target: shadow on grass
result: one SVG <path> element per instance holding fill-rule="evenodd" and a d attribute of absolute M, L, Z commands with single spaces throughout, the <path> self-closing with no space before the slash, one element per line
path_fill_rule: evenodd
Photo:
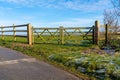
<path fill-rule="evenodd" d="M 7 44 L 16 43 L 27 44 L 28 44 L 28 42 L 18 41 L 0 41 L 0 44 Z"/>

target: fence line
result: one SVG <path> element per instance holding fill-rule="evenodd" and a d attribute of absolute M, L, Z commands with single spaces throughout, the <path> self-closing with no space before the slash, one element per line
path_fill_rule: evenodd
<path fill-rule="evenodd" d="M 12 33 L 11 32 L 14 34 L 12 35 L 8 35 L 10 36 L 13 36 L 14 37 L 13 41 L 16 41 L 16 37 L 18 37 L 18 35 L 16 35 L 16 32 L 22 32 L 20 33 L 24 32 L 28 33 L 27 34 L 26 38 L 27 36 L 28 41 L 28 44 L 31 45 L 32 45 L 32 28 L 31 24 L 17 25 L 12 24 L 14 25 L 12 26 L 1 26 L 0 28 L 1 28 L 0 32 L 2 33 L 1 37 L 2 35 L 2 41 L 4 41 L 6 39 L 3 37 L 7 36 L 9 36 L 4 34 L 8 32 Z M 20 27 L 26 27 L 28 29 L 26 30 L 16 30 L 17 27 L 18 29 L 18 27 L 22 28 Z M 19 35 L 19 37 L 25 37 L 25 36 Z M 7 29 L 9 30 L 6 30 Z"/>
<path fill-rule="evenodd" d="M 0 28 L 2 29 L 0 29 L 2 40 L 3 41 L 5 40 L 5 36 L 13 36 L 13 41 L 16 41 L 16 37 L 26 37 L 28 42 L 29 45 L 32 45 L 34 43 L 34 39 L 33 37 L 37 35 L 40 39 L 41 38 L 44 42 L 45 40 L 43 36 L 43 34 L 51 36 L 51 38 L 56 39 L 57 39 L 58 44 L 64 44 L 66 40 L 68 40 L 72 37 L 74 36 L 72 35 L 78 35 L 82 36 L 83 40 L 84 39 L 90 40 L 88 36 L 92 36 L 92 43 L 98 45 L 99 43 L 99 25 L 100 27 L 99 21 L 95 21 L 95 22 L 94 26 L 90 27 L 65 27 L 61 26 L 58 28 L 33 28 L 31 24 L 16 25 L 14 24 L 11 26 L 1 26 Z M 107 42 L 108 40 L 107 41 L 108 37 L 107 39 L 108 31 L 107 30 L 108 25 L 106 25 L 106 26 L 105 30 L 106 28 L 105 34 L 106 32 L 105 39 L 105 44 L 109 43 Z M 27 34 L 26 36 L 24 35 L 16 35 L 16 32 L 26 32 Z M 24 30 L 22 30 L 18 29 L 20 30 L 16 29 L 20 27 L 21 29 L 21 27 L 25 27 L 28 29 Z M 113 35 L 120 35 L 120 32 L 112 34 Z M 9 33 L 9 32 L 13 34 L 11 35 L 7 35 L 4 33 Z M 87 30 L 89 31 L 86 31 Z M 43 32 L 40 32 L 41 31 Z M 34 34 L 36 35 L 33 35 Z"/>
<path fill-rule="evenodd" d="M 16 37 L 19 35 L 16 35 L 16 32 L 22 32 L 20 33 L 25 32 L 27 33 L 27 37 L 26 35 L 28 43 L 30 45 L 32 45 L 34 41 L 33 37 L 34 37 L 33 33 L 34 34 L 36 34 L 35 37 L 37 34 L 38 38 L 39 36 L 44 42 L 45 40 L 42 35 L 45 34 L 49 35 L 48 34 L 52 37 L 51 38 L 57 39 L 57 42 L 60 44 L 64 44 L 66 40 L 70 39 L 74 34 L 78 35 L 79 33 L 81 37 L 82 35 L 83 40 L 84 39 L 90 40 L 88 36 L 92 36 L 92 43 L 97 45 L 99 42 L 98 43 L 99 39 L 99 22 L 97 21 L 96 20 L 94 26 L 90 27 L 69 27 L 65 28 L 62 26 L 61 26 L 58 28 L 33 28 L 31 24 L 15 25 L 13 23 L 13 26 L 1 26 L 0 28 L 1 28 L 0 32 L 1 32 L 2 39 L 4 42 L 5 38 L 4 37 L 8 35 L 5 35 L 5 33 L 10 32 L 14 33 L 11 35 L 14 37 L 13 41 L 16 41 Z M 19 27 L 25 27 L 28 29 L 26 30 L 21 30 L 19 29 L 20 30 L 15 29 Z M 20 37 L 24 37 L 26 36 L 20 35 L 18 36 Z M 51 30 L 55 30 L 55 32 L 49 31 Z M 39 32 L 40 29 L 42 32 Z M 9 29 L 13 28 L 12 29 L 12 30 Z M 80 31 L 83 30 L 85 31 Z M 71 31 L 72 30 L 74 31 Z M 87 30 L 89 31 L 86 31 Z"/>

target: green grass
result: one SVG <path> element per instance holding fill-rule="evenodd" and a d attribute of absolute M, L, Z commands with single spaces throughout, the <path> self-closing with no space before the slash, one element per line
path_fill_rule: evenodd
<path fill-rule="evenodd" d="M 98 52 L 93 52 L 89 50 L 94 50 L 94 49 L 99 51 L 99 47 L 91 44 L 89 44 L 85 41 L 81 43 L 83 44 L 75 44 L 69 43 L 62 45 L 58 45 L 57 43 L 41 44 L 36 44 L 29 46 L 29 45 L 25 43 L 27 43 L 27 39 L 25 38 L 17 38 L 17 40 L 16 42 L 12 41 L 13 39 L 13 37 L 6 37 L 5 41 L 0 41 L 0 45 L 3 46 L 19 51 L 30 56 L 32 56 L 36 58 L 44 61 L 54 65 L 63 69 L 69 71 L 69 72 L 74 74 L 85 79 L 89 79 L 93 80 L 95 79 L 94 77 L 98 78 L 102 80 L 109 80 L 115 78 L 117 80 L 119 80 L 120 79 L 118 73 L 119 75 L 119 68 L 115 66 L 120 66 L 119 58 L 120 56 L 119 54 L 116 54 L 112 56 L 111 55 L 101 54 L 103 55 L 95 54 Z M 89 54 L 84 54 L 85 51 L 89 52 Z M 114 73 L 111 72 L 115 71 L 114 72 Z M 77 40 L 77 37 L 76 38 Z M 113 63 L 115 64 L 112 64 Z M 111 76 L 113 77 L 110 77 Z"/>
<path fill-rule="evenodd" d="M 34 38 L 34 43 L 51 43 L 58 44 L 59 36 L 55 36 L 53 37 L 54 36 L 49 37 L 51 36 L 44 36 L 40 37 L 39 35 L 39 37 L 37 36 L 35 37 Z M 83 41 L 83 37 L 79 35 L 74 35 L 70 36 L 66 35 L 64 37 L 64 42 L 67 44 L 80 44 L 81 42 L 82 39 Z M 90 36 L 87 38 L 92 39 L 92 37 Z M 92 42 L 91 40 L 90 44 Z"/>
<path fill-rule="evenodd" d="M 3 42 L 7 43 L 12 42 L 23 43 L 27 43 L 27 38 L 25 37 L 16 37 L 16 41 L 14 41 L 14 37 L 10 36 L 4 36 L 4 40 L 2 42 L 2 37 L 0 35 L 0 40 L 3 44 Z"/>
<path fill-rule="evenodd" d="M 15 42 L 12 40 L 15 38 L 8 36 L 4 38 L 6 39 L 3 41 L 0 40 L 0 45 L 3 46 L 19 51 L 30 56 L 36 57 L 36 58 L 47 62 L 61 68 L 70 72 L 80 77 L 88 79 L 89 78 L 87 75 L 83 74 L 75 69 L 75 68 L 65 66 L 64 64 L 60 63 L 57 62 L 50 59 L 49 58 L 51 55 L 56 54 L 64 54 L 68 53 L 79 52 L 79 53 L 83 50 L 88 49 L 88 48 L 93 46 L 92 44 L 80 45 L 82 46 L 78 45 L 72 44 L 59 45 L 55 43 L 51 44 L 52 43 L 48 44 L 35 44 L 31 46 L 30 47 L 27 43 L 26 45 L 27 41 L 27 39 L 25 38 L 17 37 L 17 41 Z M 61 58 L 63 61 L 65 60 Z"/>

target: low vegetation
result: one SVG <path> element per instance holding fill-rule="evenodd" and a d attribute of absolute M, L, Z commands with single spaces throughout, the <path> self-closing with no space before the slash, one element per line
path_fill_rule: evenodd
<path fill-rule="evenodd" d="M 69 67 L 73 67 L 78 71 L 82 73 L 86 74 L 90 76 L 93 76 L 101 80 L 114 80 L 112 79 L 119 80 L 120 78 L 120 61 L 119 63 L 120 58 L 120 54 L 117 53 L 114 55 L 101 54 L 100 56 L 100 54 L 96 54 L 91 52 L 91 54 L 87 54 L 78 52 L 72 52 L 74 53 L 58 54 L 54 54 L 50 56 L 49 55 L 49 59 L 50 59 L 59 63 L 65 64 L 64 65 Z"/>

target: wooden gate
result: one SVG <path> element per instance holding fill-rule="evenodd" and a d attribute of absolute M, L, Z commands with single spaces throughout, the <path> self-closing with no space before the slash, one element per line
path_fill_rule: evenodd
<path fill-rule="evenodd" d="M 84 41 L 86 41 L 93 44 L 98 44 L 98 36 L 99 38 L 98 29 L 99 25 L 98 21 L 95 21 L 95 26 L 89 27 L 65 27 L 65 28 L 62 26 L 61 26 L 58 28 L 33 28 L 34 38 L 34 43 L 51 43 L 66 44 L 79 44 Z"/>

